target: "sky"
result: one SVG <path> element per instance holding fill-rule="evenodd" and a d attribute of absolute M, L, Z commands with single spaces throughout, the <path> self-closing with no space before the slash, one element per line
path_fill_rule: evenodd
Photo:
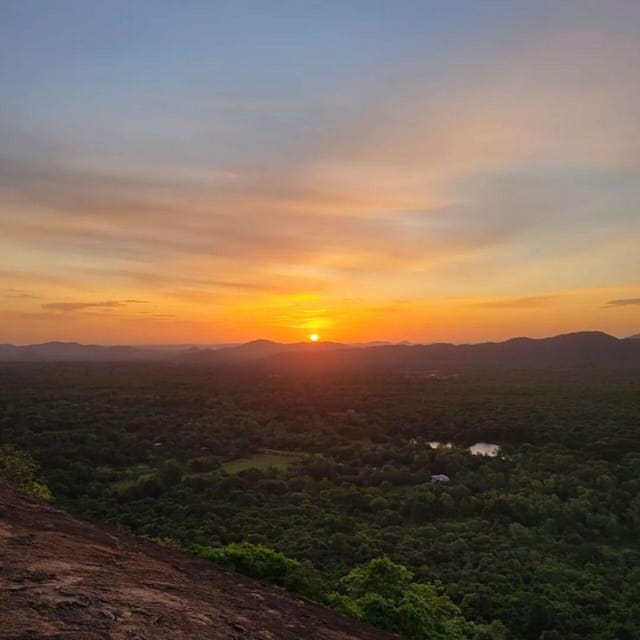
<path fill-rule="evenodd" d="M 260 338 L 297 342 L 317 332 L 323 340 L 349 341 L 392 340 L 471 342 L 599 329 L 621 337 L 640 332 L 640 3 L 635 0 L 580 1 L 456 0 L 146 1 L 0 0 L 0 341 L 20 344 L 56 340 L 117 344 L 233 342 Z"/>

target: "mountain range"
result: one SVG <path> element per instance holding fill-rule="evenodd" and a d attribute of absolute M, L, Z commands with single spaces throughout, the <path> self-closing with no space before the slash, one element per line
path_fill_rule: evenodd
<path fill-rule="evenodd" d="M 180 364 L 216 365 L 258 362 L 276 367 L 317 366 L 387 366 L 412 368 L 506 366 L 640 365 L 640 341 L 636 335 L 623 340 L 601 332 L 577 332 L 542 339 L 516 338 L 501 342 L 466 344 L 437 343 L 424 345 L 407 343 L 395 344 L 382 343 L 348 344 L 329 342 L 278 343 L 267 340 L 256 340 L 243 344 L 201 349 L 196 347 L 176 349 L 124 346 L 85 345 L 77 343 L 57 342 L 20 346 L 0 344 L 0 362 L 166 362 Z"/>

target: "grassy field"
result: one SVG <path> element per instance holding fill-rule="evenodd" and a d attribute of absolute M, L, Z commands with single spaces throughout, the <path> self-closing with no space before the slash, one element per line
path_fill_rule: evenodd
<path fill-rule="evenodd" d="M 275 450 L 265 450 L 252 456 L 244 458 L 239 458 L 227 462 L 222 465 L 222 469 L 228 474 L 236 474 L 248 469 L 284 469 L 301 459 L 300 455 L 291 452 Z M 157 475 L 158 469 L 148 464 L 139 464 L 124 470 L 113 484 L 113 488 L 118 492 L 122 493 L 137 484 L 145 481 Z M 195 473 L 184 473 L 186 478 L 212 476 L 213 470 Z"/>
<path fill-rule="evenodd" d="M 113 487 L 116 491 L 121 492 L 125 491 L 135 484 L 149 479 L 155 475 L 155 471 L 149 464 L 140 464 L 129 468 L 121 474 L 123 475 L 113 484 Z"/>
<path fill-rule="evenodd" d="M 288 452 L 273 450 L 266 450 L 247 458 L 240 458 L 224 463 L 222 466 L 225 471 L 230 474 L 236 474 L 247 469 L 252 469 L 252 468 L 265 470 L 270 468 L 283 469 L 298 461 L 301 458 L 296 454 Z"/>

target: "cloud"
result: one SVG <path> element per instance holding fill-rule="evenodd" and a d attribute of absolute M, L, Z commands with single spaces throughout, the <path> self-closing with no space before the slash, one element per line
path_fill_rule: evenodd
<path fill-rule="evenodd" d="M 322 121 L 311 121 L 279 136 L 286 151 L 247 147 L 247 156 L 226 168 L 205 136 L 194 140 L 195 154 L 208 157 L 185 167 L 167 156 L 157 158 L 157 164 L 136 162 L 133 152 L 118 165 L 99 155 L 87 158 L 51 148 L 45 155 L 27 141 L 0 159 L 1 188 L 16 214 L 4 213 L 6 235 L 33 250 L 133 262 L 156 268 L 177 254 L 219 258 L 227 263 L 219 282 L 238 282 L 227 275 L 243 265 L 256 272 L 268 265 L 312 265 L 347 272 L 369 270 L 376 261 L 392 275 L 449 255 L 453 259 L 495 246 L 504 247 L 536 234 L 571 231 L 628 225 L 635 210 L 638 178 L 635 114 L 629 109 L 640 97 L 640 81 L 632 66 L 621 64 L 637 55 L 627 32 L 594 12 L 579 22 L 565 16 L 551 29 L 533 28 L 482 53 L 482 69 L 468 50 L 462 58 L 448 57 L 445 72 L 435 66 L 409 66 L 384 85 L 345 95 L 339 107 L 328 105 Z M 266 99 L 276 110 L 282 98 Z M 603 25 L 593 30 L 596 17 Z"/>
<path fill-rule="evenodd" d="M 35 287 L 44 285 L 49 287 L 64 286 L 69 284 L 69 279 L 59 275 L 54 275 L 50 273 L 35 271 L 29 271 L 0 269 L 0 281 L 2 281 Z"/>
<path fill-rule="evenodd" d="M 640 298 L 627 298 L 623 299 L 619 299 L 611 300 L 607 301 L 606 306 L 610 308 L 617 307 L 625 306 L 640 305 Z"/>
<path fill-rule="evenodd" d="M 288 275 L 277 273 L 261 274 L 261 280 L 239 279 L 233 279 L 225 280 L 214 277 L 192 276 L 185 274 L 183 268 L 179 272 L 153 273 L 145 271 L 129 269 L 107 269 L 87 268 L 82 271 L 93 279 L 99 278 L 114 281 L 121 281 L 158 289 L 171 290 L 178 290 L 183 293 L 197 295 L 201 293 L 209 296 L 218 289 L 241 293 L 284 293 L 321 291 L 325 288 L 322 280 L 318 278 Z M 236 277 L 244 275 L 236 273 Z"/>
<path fill-rule="evenodd" d="M 94 119 L 91 109 L 64 141 L 60 131 L 35 126 L 27 139 L 16 126 L 0 158 L 0 252 L 10 249 L 36 282 L 8 278 L 7 286 L 44 287 L 51 302 L 43 308 L 56 313 L 115 309 L 128 303 L 120 297 L 157 294 L 187 308 L 252 299 L 317 293 L 320 303 L 300 302 L 318 312 L 328 300 L 358 295 L 366 305 L 384 309 L 389 298 L 420 300 L 449 295 L 488 300 L 475 306 L 501 308 L 533 308 L 552 303 L 549 296 L 527 296 L 530 291 L 620 284 L 629 271 L 614 238 L 639 238 L 640 167 L 635 106 L 640 100 L 640 63 L 634 30 L 638 11 L 618 4 L 615 11 L 588 9 L 558 11 L 554 20 L 525 21 L 513 31 L 497 29 L 491 44 L 470 40 L 432 60 L 412 55 L 412 62 L 376 75 L 376 83 L 355 81 L 352 89 L 337 85 L 309 107 L 286 95 L 250 96 L 197 98 L 186 85 L 178 113 L 169 95 L 136 133 L 136 114 L 114 118 L 121 104 L 106 105 Z M 87 298 L 105 302 L 75 302 Z"/>
<path fill-rule="evenodd" d="M 4 291 L 7 298 L 18 299 L 37 299 L 41 297 L 28 291 L 17 289 L 9 289 Z"/>
<path fill-rule="evenodd" d="M 87 309 L 100 308 L 118 308 L 123 307 L 130 303 L 147 303 L 148 301 L 131 299 L 133 300 L 115 300 L 95 302 L 62 302 L 46 303 L 41 306 L 45 310 L 52 311 L 69 312 L 82 311 Z"/>
<path fill-rule="evenodd" d="M 218 191 L 204 199 L 188 189 L 179 192 L 181 200 L 169 200 L 141 183 L 135 196 L 123 194 L 116 180 L 106 192 L 87 188 L 94 181 L 80 172 L 74 178 L 58 208 L 32 211 L 30 215 L 9 217 L 4 224 L 5 234 L 17 243 L 42 251 L 133 262 L 153 267 L 153 271 L 167 272 L 157 266 L 177 256 L 198 256 L 225 261 L 221 276 L 208 281 L 227 288 L 277 288 L 277 278 L 255 284 L 255 272 L 264 273 L 264 266 L 312 265 L 347 272 L 369 268 L 374 264 L 391 271 L 417 264 L 427 265 L 444 256 L 466 255 L 492 246 L 508 244 L 530 230 L 548 231 L 575 223 L 587 228 L 604 224 L 599 203 L 608 200 L 607 226 L 623 225 L 638 175 L 620 176 L 592 169 L 564 171 L 557 167 L 532 166 L 479 175 L 458 186 L 456 201 L 435 208 L 398 209 L 385 197 L 375 207 L 365 195 L 361 203 L 345 200 L 343 215 L 321 211 L 323 201 L 319 191 L 300 192 L 296 210 L 290 210 L 286 194 L 264 195 L 256 201 L 246 194 Z M 240 267 L 250 276 L 245 283 L 227 275 Z M 42 202 L 55 203 L 56 193 L 42 192 Z M 54 182 L 58 190 L 65 179 L 64 170 Z M 378 211 L 380 203 L 391 209 Z M 365 216 L 360 207 L 371 208 Z M 110 184 L 107 175 L 101 184 Z"/>
<path fill-rule="evenodd" d="M 472 306 L 490 308 L 528 308 L 539 307 L 555 303 L 560 296 L 556 295 L 549 295 L 545 296 L 534 296 L 496 300 L 484 302 L 472 303 Z"/>

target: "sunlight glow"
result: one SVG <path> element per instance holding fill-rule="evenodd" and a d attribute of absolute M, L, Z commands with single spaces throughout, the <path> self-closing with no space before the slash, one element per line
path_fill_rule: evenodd
<path fill-rule="evenodd" d="M 317 342 L 319 339 L 319 335 L 316 333 L 314 333 L 309 335 L 309 340 L 312 342 Z"/>

